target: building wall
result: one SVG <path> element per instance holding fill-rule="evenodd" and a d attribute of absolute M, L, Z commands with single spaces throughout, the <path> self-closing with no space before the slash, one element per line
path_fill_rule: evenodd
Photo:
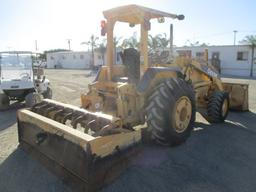
<path fill-rule="evenodd" d="M 57 68 L 76 69 L 88 69 L 90 66 L 90 53 L 86 52 L 74 52 L 70 51 L 72 52 L 63 52 L 47 53 L 47 68 Z"/>
<path fill-rule="evenodd" d="M 250 76 L 252 51 L 250 47 L 246 45 L 238 45 L 234 46 L 219 46 L 197 47 L 185 47 L 175 48 L 176 52 L 181 50 L 186 51 L 191 51 L 191 57 L 193 58 L 197 58 L 201 56 L 204 57 L 202 54 L 207 47 L 208 51 L 208 60 L 211 60 L 214 53 L 218 53 L 220 61 L 220 68 L 221 74 L 225 75 L 244 76 Z M 254 67 L 254 76 L 256 76 L 256 62 L 253 67 Z"/>
<path fill-rule="evenodd" d="M 76 69 L 89 69 L 92 63 L 91 54 L 91 52 L 75 52 L 69 51 L 71 52 L 63 52 L 47 53 L 47 68 L 57 68 Z M 94 64 L 95 66 L 99 66 L 106 65 L 107 61 L 107 56 L 105 52 L 104 57 L 105 58 L 101 58 L 103 57 L 101 53 L 95 51 L 94 54 Z M 113 57 L 117 59 L 116 60 L 115 64 L 120 64 L 122 63 L 121 58 L 119 54 L 115 54 L 117 55 Z M 119 49 L 116 51 L 120 51 Z"/>
<path fill-rule="evenodd" d="M 103 57 L 102 53 L 95 51 L 94 56 L 94 61 L 96 66 L 99 65 L 106 65 L 107 63 L 107 55 L 106 51 Z M 120 65 L 121 63 L 122 65 L 122 60 L 120 54 L 120 52 L 124 51 L 120 48 L 116 48 L 116 52 L 113 53 L 113 60 L 117 60 L 113 62 L 115 63 L 114 64 Z"/>

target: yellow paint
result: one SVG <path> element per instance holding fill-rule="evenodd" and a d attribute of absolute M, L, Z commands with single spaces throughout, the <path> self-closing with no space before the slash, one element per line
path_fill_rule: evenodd
<path fill-rule="evenodd" d="M 92 153 L 102 157 L 104 157 L 114 152 L 117 152 L 117 147 L 120 149 L 125 148 L 129 146 L 131 146 L 141 141 L 141 132 L 139 129 L 138 131 L 134 131 L 127 133 L 123 133 L 117 134 L 101 137 L 99 137 L 89 142 Z"/>
<path fill-rule="evenodd" d="M 33 112 L 26 109 L 23 109 L 18 111 L 17 115 L 20 122 L 21 123 L 25 122 L 39 127 L 43 130 L 52 134 L 55 134 L 61 136 L 70 141 L 83 147 L 84 145 L 95 138 L 89 135 L 74 129 L 70 127 L 38 114 L 34 113 Z"/>

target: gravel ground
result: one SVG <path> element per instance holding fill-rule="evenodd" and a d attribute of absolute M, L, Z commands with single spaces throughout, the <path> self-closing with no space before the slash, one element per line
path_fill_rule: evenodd
<path fill-rule="evenodd" d="M 256 154 L 255 150 L 256 142 L 256 96 L 256 80 L 234 79 L 228 78 L 223 81 L 228 81 L 246 83 L 250 84 L 249 100 L 250 112 L 231 112 L 224 124 L 208 125 L 197 113 L 197 120 L 194 131 L 186 143 L 180 146 L 174 148 L 170 148 L 148 145 L 144 145 L 141 153 L 133 158 L 130 167 L 114 182 L 102 190 L 103 192 L 114 191 L 179 191 L 183 192 L 194 191 L 256 191 Z M 16 116 L 16 111 L 25 106 L 22 104 L 13 103 L 9 110 L 0 113 L 0 191 L 7 192 L 25 191 L 36 192 L 50 191 L 54 192 L 71 191 L 63 182 L 49 172 L 40 164 L 18 148 Z M 85 74 L 89 73 L 88 71 L 78 70 L 46 70 L 46 76 L 50 79 L 54 94 L 53 99 L 63 102 L 79 106 L 80 102 L 80 93 L 87 89 L 87 85 L 94 77 L 87 78 Z"/>

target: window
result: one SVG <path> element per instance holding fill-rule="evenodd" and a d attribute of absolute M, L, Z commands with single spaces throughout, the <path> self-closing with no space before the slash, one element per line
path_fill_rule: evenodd
<path fill-rule="evenodd" d="M 237 52 L 237 60 L 240 61 L 247 61 L 248 59 L 248 51 L 243 51 L 245 52 Z"/>
<path fill-rule="evenodd" d="M 196 52 L 196 58 L 203 58 L 204 56 L 204 52 Z"/>
<path fill-rule="evenodd" d="M 191 50 L 178 50 L 177 52 L 180 57 L 184 57 L 191 58 Z"/>
<path fill-rule="evenodd" d="M 212 59 L 219 59 L 220 55 L 220 53 L 218 52 L 212 52 Z"/>
<path fill-rule="evenodd" d="M 49 58 L 52 60 L 54 60 L 54 57 L 52 56 Z"/>
<path fill-rule="evenodd" d="M 84 59 L 84 55 L 80 55 L 80 59 Z"/>

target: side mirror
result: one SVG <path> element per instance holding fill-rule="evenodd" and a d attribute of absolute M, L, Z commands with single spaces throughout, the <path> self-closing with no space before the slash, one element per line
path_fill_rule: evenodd
<path fill-rule="evenodd" d="M 158 19 L 157 17 L 158 23 L 164 23 L 165 22 L 165 18 L 163 17 L 159 17 Z"/>
<path fill-rule="evenodd" d="M 183 15 L 177 15 L 177 19 L 180 20 L 184 20 L 185 16 Z"/>
<path fill-rule="evenodd" d="M 105 20 L 102 20 L 101 23 L 101 36 L 105 36 L 105 35 L 107 32 L 107 24 Z"/>
<path fill-rule="evenodd" d="M 106 34 L 106 28 L 102 28 L 101 31 L 101 36 L 105 36 Z"/>
<path fill-rule="evenodd" d="M 135 27 L 135 24 L 133 23 L 129 23 L 129 27 L 132 27 L 130 28 Z"/>

